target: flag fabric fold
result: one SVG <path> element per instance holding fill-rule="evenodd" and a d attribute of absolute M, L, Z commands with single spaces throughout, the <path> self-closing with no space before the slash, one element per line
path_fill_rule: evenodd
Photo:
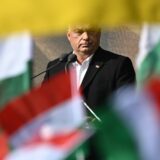
<path fill-rule="evenodd" d="M 6 104 L 7 102 L 25 92 L 29 90 L 31 86 L 31 80 L 30 82 L 31 74 L 31 66 L 30 66 L 32 55 L 32 42 L 31 37 L 29 33 L 23 33 L 19 34 L 15 34 L 5 38 L 0 41 L 0 57 L 1 61 L 0 66 L 0 108 Z"/>
<path fill-rule="evenodd" d="M 77 91 L 76 87 L 72 86 L 71 76 L 64 73 L 60 73 L 45 83 L 40 87 L 36 88 L 11 102 L 6 105 L 0 113 L 0 123 L 5 132 L 9 135 L 9 141 L 11 145 L 14 149 L 12 153 L 7 156 L 5 160 L 28 160 L 37 159 L 41 160 L 50 159 L 58 160 L 63 159 L 67 157 L 87 139 L 91 136 L 91 132 L 81 127 L 85 121 L 85 114 L 80 93 Z M 12 126 L 10 119 L 13 119 Z M 5 116 L 7 115 L 11 118 L 9 119 Z"/>
<path fill-rule="evenodd" d="M 146 83 L 153 77 L 159 76 L 160 74 L 160 35 L 160 25 L 153 25 L 145 24 L 142 29 L 140 37 L 139 48 L 139 53 L 137 59 L 137 70 L 136 74 L 137 78 L 137 83 L 139 87 L 143 86 Z"/>
<path fill-rule="evenodd" d="M 108 160 L 158 160 L 160 155 L 160 125 L 159 127 L 160 119 L 159 113 L 160 100 L 159 102 L 160 89 L 156 89 L 160 82 L 159 80 L 157 81 L 152 81 L 142 90 L 136 90 L 136 87 L 131 86 L 129 87 L 122 88 L 116 92 L 106 106 L 106 108 L 103 112 L 99 111 L 99 116 L 101 113 L 102 122 L 104 123 L 97 125 L 99 126 L 99 130 L 95 136 L 94 140 L 97 152 L 97 156 L 102 157 L 99 159 Z"/>
<path fill-rule="evenodd" d="M 48 0 L 45 1 L 41 0 L 37 1 L 27 0 L 23 0 L 22 4 L 20 0 L 15 0 L 12 2 L 9 0 L 4 0 L 0 3 L 3 7 L 0 11 L 0 21 L 2 22 L 0 26 L 0 34 L 7 34 L 14 31 L 21 31 L 25 29 L 29 29 L 32 33 L 40 35 L 55 33 L 61 33 L 65 31 L 68 25 L 72 25 L 85 23 L 89 23 L 97 25 L 98 24 L 103 27 L 114 26 L 118 26 L 126 24 L 140 24 L 145 21 L 150 22 L 159 22 L 160 18 L 160 2 L 157 0 L 135 0 L 131 2 L 130 0 L 111 0 L 113 1 L 105 0 L 94 0 L 96 1 L 88 0 L 81 0 L 81 4 L 76 0 L 60 0 L 56 1 Z"/>

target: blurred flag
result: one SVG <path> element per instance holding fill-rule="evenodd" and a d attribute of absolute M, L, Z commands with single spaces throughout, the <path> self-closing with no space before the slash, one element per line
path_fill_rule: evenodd
<path fill-rule="evenodd" d="M 0 159 L 2 160 L 9 152 L 8 140 L 6 135 L 1 131 L 0 132 Z"/>
<path fill-rule="evenodd" d="M 65 31 L 69 24 L 71 25 L 87 23 L 93 24 L 97 25 L 97 24 L 103 27 L 109 27 L 122 25 L 127 24 L 140 24 L 145 21 L 153 23 L 154 22 L 160 22 L 160 0 L 136 0 L 132 1 L 128 0 L 94 0 L 96 1 L 90 0 L 55 0 L 40 0 L 36 1 L 30 0 L 23 0 L 23 4 L 20 0 L 13 0 L 15 1 L 7 0 L 1 0 L 1 6 L 3 6 L 0 11 L 0 23 L 1 21 L 0 30 L 0 34 L 7 34 L 14 31 L 21 31 L 25 29 L 29 29 L 32 33 L 40 35 L 62 32 L 66 32 Z"/>
<path fill-rule="evenodd" d="M 141 86 L 154 76 L 160 76 L 160 25 L 147 25 L 147 24 L 143 26 L 140 38 L 139 49 L 139 54 L 137 58 L 137 82 L 139 86 Z"/>
<path fill-rule="evenodd" d="M 10 141 L 11 145 L 15 148 L 11 154 L 7 156 L 5 160 L 31 160 L 35 159 L 42 160 L 58 160 L 66 158 L 70 154 L 90 136 L 90 132 L 86 131 L 85 129 L 79 128 L 84 122 L 85 118 L 85 114 L 83 109 L 81 97 L 76 88 L 72 86 L 71 79 L 69 76 L 63 73 L 61 73 L 43 85 L 39 88 L 33 89 L 30 93 L 26 94 L 12 102 L 8 104 L 3 109 L 0 113 L 0 123 L 2 127 L 6 132 L 9 136 Z M 10 119 L 6 118 L 10 116 Z M 13 120 L 11 124 L 11 119 Z"/>
<path fill-rule="evenodd" d="M 11 36 L 0 40 L 0 58 L 1 62 L 0 63 L 0 109 L 10 100 L 29 90 L 30 86 L 30 73 L 31 75 L 30 67 L 29 63 L 31 62 L 32 53 L 31 48 L 32 50 L 31 38 L 30 34 L 26 33 L 21 33 L 23 34 L 19 34 L 11 35 Z"/>
<path fill-rule="evenodd" d="M 160 87 L 158 92 L 154 92 L 156 88 L 148 89 L 141 91 L 136 91 L 134 87 L 127 88 L 123 88 L 116 93 L 112 98 L 111 102 L 103 113 L 102 119 L 103 123 L 99 127 L 99 131 L 95 137 L 94 141 L 97 145 L 97 156 L 101 156 L 103 160 L 159 160 L 160 154 L 160 116 L 157 111 L 158 106 L 160 106 L 160 103 L 157 103 L 157 99 L 155 95 L 159 97 L 160 93 Z M 151 84 L 155 86 L 157 84 L 153 84 L 154 82 Z M 160 85 L 160 80 L 159 84 Z"/>
<path fill-rule="evenodd" d="M 160 78 L 154 78 L 156 79 L 152 79 L 150 83 L 149 81 L 149 83 L 146 88 L 147 88 L 148 91 L 151 95 L 156 104 L 157 110 L 157 115 L 160 121 Z"/>

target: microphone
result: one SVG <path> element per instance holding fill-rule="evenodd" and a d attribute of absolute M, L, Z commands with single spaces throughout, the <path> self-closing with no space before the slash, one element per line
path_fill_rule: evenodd
<path fill-rule="evenodd" d="M 74 54 L 70 54 L 67 59 L 67 61 L 65 65 L 65 72 L 67 73 L 68 72 L 69 64 L 73 62 L 77 61 L 77 56 Z"/>
<path fill-rule="evenodd" d="M 68 63 L 75 62 L 77 60 L 77 56 L 74 54 L 70 54 L 68 57 L 67 61 Z"/>
<path fill-rule="evenodd" d="M 48 71 L 56 66 L 60 63 L 66 61 L 66 58 L 68 62 L 67 56 L 69 55 L 66 53 L 65 53 L 60 56 L 62 57 L 59 57 L 58 62 L 51 66 L 45 70 L 36 75 L 31 78 L 32 79 L 33 79 Z"/>
<path fill-rule="evenodd" d="M 59 59 L 59 62 L 64 62 L 66 59 L 68 55 L 69 54 L 65 53 L 64 54 L 63 53 Z"/>

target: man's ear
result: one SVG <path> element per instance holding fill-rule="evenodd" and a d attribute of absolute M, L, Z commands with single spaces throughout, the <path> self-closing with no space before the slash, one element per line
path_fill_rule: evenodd
<path fill-rule="evenodd" d="M 70 34 L 71 33 L 67 32 L 67 37 L 70 42 Z"/>

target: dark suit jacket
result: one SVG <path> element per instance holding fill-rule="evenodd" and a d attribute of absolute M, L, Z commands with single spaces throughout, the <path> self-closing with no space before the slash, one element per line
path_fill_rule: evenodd
<path fill-rule="evenodd" d="M 84 78 L 81 85 L 82 87 L 82 91 L 84 98 L 84 99 L 90 107 L 94 110 L 98 107 L 102 107 L 103 103 L 105 103 L 108 96 L 114 91 L 120 87 L 135 82 L 135 73 L 130 59 L 129 58 L 106 51 L 99 47 L 96 52 L 92 58 L 91 62 Z M 65 67 L 66 61 L 58 63 L 59 59 L 57 59 L 50 62 L 49 61 L 47 68 L 54 66 L 53 68 L 48 71 L 47 72 L 44 79 L 45 80 L 49 79 L 52 76 L 65 69 Z M 98 159 L 103 160 L 103 154 L 99 153 L 97 153 L 96 145 L 94 142 L 94 136 L 92 141 L 92 138 L 89 143 L 90 152 L 87 158 L 87 160 L 96 160 Z"/>
<path fill-rule="evenodd" d="M 106 51 L 99 47 L 93 57 L 90 63 L 89 67 L 83 80 L 81 85 L 82 87 L 82 92 L 84 96 L 84 99 L 91 108 L 93 109 L 105 103 L 107 97 L 114 91 L 120 87 L 127 84 L 136 82 L 135 81 L 135 73 L 130 59 L 129 58 Z M 46 80 L 57 73 L 65 69 L 65 62 L 61 62 L 52 69 L 47 72 L 44 79 Z M 47 67 L 48 68 L 58 62 L 58 59 L 57 59 L 50 62 L 49 63 Z"/>

